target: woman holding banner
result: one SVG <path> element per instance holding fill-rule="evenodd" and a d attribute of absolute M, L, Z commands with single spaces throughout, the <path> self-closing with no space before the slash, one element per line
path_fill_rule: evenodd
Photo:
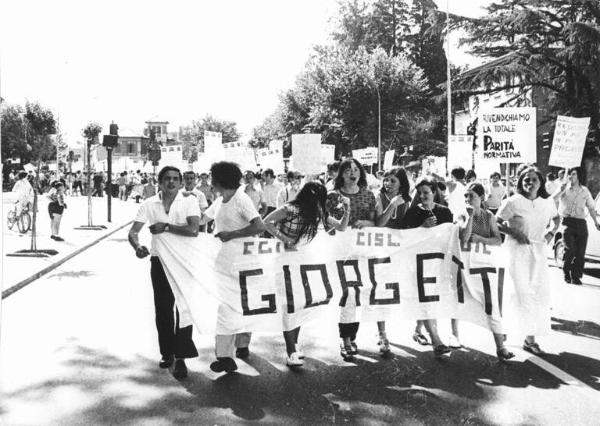
<path fill-rule="evenodd" d="M 468 243 L 481 243 L 490 246 L 500 246 L 502 242 L 500 233 L 494 216 L 491 211 L 484 208 L 483 202 L 485 195 L 485 190 L 482 184 L 476 183 L 472 183 L 467 186 L 465 195 L 467 206 L 467 211 L 468 217 L 462 218 L 463 226 L 461 226 L 460 237 L 463 244 Z M 500 361 L 505 361 L 514 357 L 514 354 L 507 349 L 504 344 L 505 340 L 505 334 L 493 331 L 493 335 L 497 350 L 497 356 Z M 496 329 L 500 329 L 501 325 L 495 323 Z"/>
<path fill-rule="evenodd" d="M 405 170 L 401 167 L 395 167 L 384 173 L 383 185 L 377 197 L 376 212 L 376 225 L 380 227 L 385 227 L 393 229 L 400 229 L 402 221 L 410 203 L 411 198 L 409 194 L 410 190 L 410 184 Z M 385 321 L 378 322 L 379 334 L 379 350 L 382 355 L 387 355 L 391 353 L 385 329 Z"/>
<path fill-rule="evenodd" d="M 350 200 L 349 215 L 349 223 L 352 228 L 361 228 L 375 225 L 376 202 L 374 194 L 367 187 L 366 173 L 362 165 L 356 159 L 348 158 L 341 163 L 338 174 L 335 180 L 334 190 Z M 341 308 L 340 316 L 339 331 L 342 342 L 340 348 L 340 355 L 346 360 L 357 354 L 356 335 L 359 328 L 359 322 L 356 322 L 356 307 L 354 303 L 355 297 L 346 298 L 350 303 Z M 385 324 L 383 323 L 383 331 L 385 334 Z M 334 213 L 334 216 L 339 217 L 339 213 Z M 380 334 L 382 329 L 379 325 Z"/>
<path fill-rule="evenodd" d="M 341 196 L 341 201 L 346 209 L 341 220 L 337 220 L 328 215 L 326 208 L 327 191 L 324 185 L 318 182 L 308 182 L 302 187 L 294 200 L 283 205 L 266 216 L 264 220 L 266 229 L 271 235 L 285 243 L 288 247 L 310 242 L 316 236 L 319 225 L 323 224 L 326 230 L 333 228 L 340 231 L 344 231 L 348 225 L 350 200 L 346 197 Z M 287 366 L 296 367 L 303 365 L 303 354 L 297 347 L 300 328 L 299 326 L 291 330 L 283 332 L 287 354 Z M 287 330 L 286 318 L 284 314 L 284 326 Z"/>
<path fill-rule="evenodd" d="M 438 187 L 436 182 L 430 178 L 426 177 L 416 184 L 417 197 L 420 202 L 416 205 L 411 206 L 407 211 L 402 222 L 402 228 L 407 229 L 422 227 L 433 227 L 445 223 L 453 223 L 453 216 L 449 208 L 434 202 L 434 198 Z M 439 358 L 452 350 L 442 342 L 437 331 L 437 320 L 434 319 L 418 320 L 417 325 L 413 336 L 414 340 L 421 344 L 427 344 L 426 338 L 421 333 L 422 325 L 424 325 L 430 335 L 434 349 L 434 355 Z"/>
<path fill-rule="evenodd" d="M 509 258 L 508 268 L 510 276 L 514 284 L 518 309 L 518 323 L 526 336 L 522 349 L 537 355 L 544 354 L 535 340 L 535 335 L 546 334 L 550 329 L 550 303 L 548 267 L 545 250 L 545 244 L 551 241 L 560 222 L 555 203 L 547 194 L 543 175 L 536 167 L 530 166 L 523 169 L 518 176 L 515 194 L 504 200 L 497 214 L 497 218 L 500 231 L 508 235 L 505 242 Z M 555 225 L 551 231 L 547 229 L 551 219 Z"/>
<path fill-rule="evenodd" d="M 265 230 L 263 222 L 250 197 L 246 194 L 241 186 L 242 172 L 235 163 L 222 161 L 211 165 L 212 185 L 213 189 L 221 195 L 204 213 L 199 225 L 203 225 L 214 219 L 215 224 L 215 236 L 225 243 L 234 239 L 248 237 L 259 234 Z M 233 349 L 237 348 L 235 352 L 237 358 L 246 358 L 250 353 L 248 348 L 252 333 L 239 333 L 232 335 L 224 335 L 216 334 L 215 339 L 216 345 L 215 349 L 217 360 L 210 365 L 211 370 L 215 372 L 230 372 L 237 370 L 237 365 L 233 359 Z M 225 312 L 229 307 L 223 303 L 219 308 L 219 312 Z"/>

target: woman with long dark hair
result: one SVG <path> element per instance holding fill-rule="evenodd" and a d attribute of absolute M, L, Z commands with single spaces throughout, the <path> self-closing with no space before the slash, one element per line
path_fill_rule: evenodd
<path fill-rule="evenodd" d="M 326 208 L 327 191 L 324 185 L 318 182 L 308 182 L 300 190 L 295 199 L 278 208 L 264 218 L 266 231 L 289 246 L 293 246 L 309 242 L 315 237 L 320 226 L 324 226 L 325 230 L 332 229 L 343 231 L 347 227 L 349 218 L 349 198 L 341 196 L 341 201 L 345 208 L 345 213 L 340 221 L 328 215 Z M 300 326 L 291 330 L 283 332 L 287 354 L 287 366 L 296 367 L 303 365 L 303 355 L 296 346 L 298 341 Z"/>
<path fill-rule="evenodd" d="M 500 246 L 502 242 L 501 236 L 494 216 L 490 210 L 486 209 L 483 203 L 485 195 L 485 188 L 479 183 L 470 183 L 467 187 L 465 195 L 467 206 L 467 217 L 462 220 L 459 236 L 463 243 L 481 243 L 490 246 Z M 494 331 L 493 335 L 496 346 L 496 351 L 498 358 L 501 362 L 513 358 L 514 354 L 507 349 L 504 344 L 506 335 L 498 331 Z M 501 324 L 494 324 L 496 330 L 501 329 Z"/>
<path fill-rule="evenodd" d="M 360 229 L 364 227 L 375 225 L 376 203 L 375 196 L 367 187 L 366 173 L 362 165 L 356 159 L 350 158 L 341 162 L 338 174 L 335 180 L 334 190 L 327 198 L 342 195 L 350 199 L 349 210 L 349 223 L 352 228 Z M 339 326 L 340 337 L 342 340 L 340 348 L 340 354 L 345 360 L 350 359 L 358 353 L 356 338 L 360 323 L 356 321 L 355 297 L 347 297 L 347 303 L 340 310 L 341 316 Z M 332 213 L 335 217 L 339 217 L 342 209 L 334 209 Z"/>
<path fill-rule="evenodd" d="M 411 198 L 409 194 L 410 190 L 410 184 L 405 170 L 401 167 L 395 167 L 385 172 L 382 187 L 377 197 L 376 212 L 376 218 L 375 222 L 377 226 L 395 229 L 400 229 L 405 214 L 409 207 Z M 378 321 L 379 339 L 378 343 L 380 352 L 384 356 L 391 353 L 385 327 L 385 321 Z"/>
<path fill-rule="evenodd" d="M 549 270 L 545 250 L 545 244 L 551 241 L 559 224 L 559 218 L 555 203 L 547 194 L 543 175 L 535 166 L 528 166 L 519 173 L 516 188 L 516 193 L 503 201 L 496 215 L 500 231 L 507 235 L 505 242 L 509 258 L 508 271 L 514 283 L 519 318 L 518 323 L 526 336 L 522 349 L 537 355 L 544 353 L 534 339 L 536 334 L 547 333 L 550 329 L 550 317 Z M 552 219 L 555 227 L 551 230 L 546 229 Z"/>

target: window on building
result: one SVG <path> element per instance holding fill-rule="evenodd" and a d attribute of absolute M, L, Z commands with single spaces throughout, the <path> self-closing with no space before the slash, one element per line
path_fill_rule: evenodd
<path fill-rule="evenodd" d="M 130 154 L 135 154 L 136 150 L 136 145 L 137 144 L 129 142 L 131 143 L 128 143 L 128 149 L 127 153 Z"/>

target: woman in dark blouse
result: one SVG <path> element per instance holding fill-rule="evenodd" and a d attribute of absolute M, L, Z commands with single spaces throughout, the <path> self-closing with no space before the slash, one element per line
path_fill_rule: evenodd
<path fill-rule="evenodd" d="M 453 223 L 453 216 L 449 208 L 434 202 L 434 197 L 437 190 L 437 185 L 435 181 L 429 178 L 423 178 L 416 186 L 418 204 L 411 206 L 407 211 L 402 222 L 402 228 L 407 229 L 422 227 L 433 227 L 445 223 Z M 421 344 L 427 344 L 427 341 L 421 332 L 423 324 L 430 335 L 434 349 L 434 355 L 439 358 L 452 350 L 442 342 L 437 331 L 437 319 L 418 320 L 413 339 Z"/>

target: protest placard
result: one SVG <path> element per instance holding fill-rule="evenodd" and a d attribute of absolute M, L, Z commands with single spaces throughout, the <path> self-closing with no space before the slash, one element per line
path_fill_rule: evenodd
<path fill-rule="evenodd" d="M 279 174 L 284 173 L 284 169 L 283 152 L 282 147 L 278 146 L 278 144 L 270 144 L 269 148 L 264 148 L 256 150 L 257 156 L 257 161 L 259 165 L 262 170 L 269 169 L 269 168 L 273 170 L 275 174 Z"/>
<path fill-rule="evenodd" d="M 220 132 L 204 131 L 204 151 L 207 157 L 213 162 L 218 161 L 224 160 L 224 154 L 222 140 L 222 133 Z"/>
<path fill-rule="evenodd" d="M 576 167 L 580 166 L 582 158 L 590 121 L 590 117 L 580 118 L 561 116 L 557 117 L 552 145 L 552 149 L 549 160 L 549 165 L 565 168 Z"/>
<path fill-rule="evenodd" d="M 480 111 L 478 115 L 477 142 L 478 147 L 477 156 L 485 163 L 536 163 L 536 108 L 528 107 L 523 108 L 515 107 L 506 108 L 494 108 Z"/>
<path fill-rule="evenodd" d="M 321 171 L 326 171 L 327 169 L 327 165 L 335 160 L 335 145 L 327 144 L 322 144 L 321 147 Z"/>
<path fill-rule="evenodd" d="M 293 164 L 292 168 L 296 171 L 306 174 L 319 174 L 321 165 L 321 134 L 294 134 L 292 137 L 292 146 Z"/>
<path fill-rule="evenodd" d="M 383 167 L 384 170 L 390 170 L 393 166 L 393 162 L 395 154 L 395 150 L 389 150 L 385 152 Z"/>
<path fill-rule="evenodd" d="M 365 166 L 370 166 L 378 162 L 377 153 L 377 147 L 367 147 L 362 149 L 352 150 L 353 158 L 357 160 Z"/>
<path fill-rule="evenodd" d="M 448 149 L 448 158 L 447 165 L 448 169 L 461 166 L 467 170 L 472 168 L 473 158 L 473 136 L 469 135 L 451 135 L 449 140 Z"/>

